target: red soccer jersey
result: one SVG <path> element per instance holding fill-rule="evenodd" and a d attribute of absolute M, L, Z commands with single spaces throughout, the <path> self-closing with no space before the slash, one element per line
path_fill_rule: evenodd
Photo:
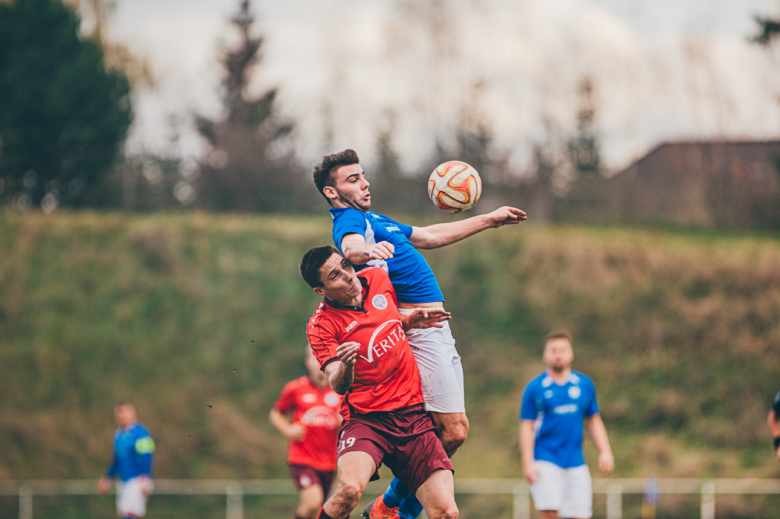
<path fill-rule="evenodd" d="M 281 413 L 292 412 L 292 423 L 299 423 L 307 428 L 307 433 L 302 441 L 290 441 L 288 445 L 288 463 L 292 465 L 305 465 L 321 471 L 336 470 L 336 456 L 337 440 L 340 427 L 339 409 L 343 398 L 329 387 L 321 390 L 314 386 L 308 376 L 303 376 L 286 384 L 276 402 L 275 407 Z"/>
<path fill-rule="evenodd" d="M 354 381 L 344 400 L 345 407 L 352 413 L 364 414 L 376 411 L 392 411 L 417 404 L 423 403 L 419 372 L 402 326 L 394 290 L 386 272 L 379 267 L 361 269 L 359 277 L 363 285 L 363 308 L 347 307 L 326 299 L 318 308 L 310 320 L 307 329 L 309 343 L 322 368 L 331 362 L 337 360 L 336 349 L 338 345 L 347 342 L 358 342 L 360 346 L 356 363 Z M 341 414 L 348 419 L 345 408 Z"/>

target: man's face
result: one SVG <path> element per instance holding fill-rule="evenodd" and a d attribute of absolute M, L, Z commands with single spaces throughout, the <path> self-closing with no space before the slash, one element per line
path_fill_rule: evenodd
<path fill-rule="evenodd" d="M 326 195 L 333 202 L 335 207 L 351 207 L 365 212 L 370 210 L 371 202 L 371 196 L 369 190 L 370 183 L 365 179 L 362 167 L 358 164 L 342 166 L 330 174 L 335 186 L 336 187 L 326 186 L 324 190 Z"/>
<path fill-rule="evenodd" d="M 567 338 L 555 338 L 548 341 L 545 346 L 543 360 L 548 368 L 553 371 L 559 373 L 571 367 L 574 358 L 573 349 Z"/>
<path fill-rule="evenodd" d="M 134 407 L 130 405 L 121 405 L 115 409 L 114 414 L 115 422 L 118 427 L 124 428 L 136 421 L 136 413 Z"/>
<path fill-rule="evenodd" d="M 323 287 L 318 287 L 313 290 L 319 295 L 324 296 L 331 300 L 347 305 L 362 295 L 363 288 L 353 268 L 340 254 L 334 253 L 323 265 L 319 271 L 320 277 Z"/>

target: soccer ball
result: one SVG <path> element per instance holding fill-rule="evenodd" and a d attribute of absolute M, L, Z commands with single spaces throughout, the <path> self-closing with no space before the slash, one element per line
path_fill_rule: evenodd
<path fill-rule="evenodd" d="M 482 184 L 480 176 L 474 168 L 464 162 L 454 161 L 448 161 L 438 166 L 429 177 L 428 186 L 428 194 L 432 201 L 439 209 L 452 213 L 456 213 L 468 210 L 475 205 L 481 196 Z"/>

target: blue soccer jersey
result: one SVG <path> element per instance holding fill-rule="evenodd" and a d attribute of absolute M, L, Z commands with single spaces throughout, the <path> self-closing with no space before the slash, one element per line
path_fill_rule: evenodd
<path fill-rule="evenodd" d="M 538 461 L 547 461 L 565 469 L 585 465 L 583 453 L 583 419 L 599 413 L 595 387 L 591 379 L 583 374 L 572 371 L 567 381 L 563 384 L 559 384 L 546 372 L 541 374 L 528 383 L 524 391 L 520 413 L 520 420 L 534 420 L 536 433 L 534 451 L 534 459 Z"/>
<path fill-rule="evenodd" d="M 386 260 L 373 260 L 366 266 L 380 266 L 388 272 L 399 302 L 410 303 L 423 303 L 445 301 L 432 270 L 425 259 L 413 245 L 410 240 L 413 228 L 395 221 L 387 217 L 370 211 L 365 213 L 353 208 L 330 208 L 333 221 L 333 239 L 338 250 L 343 253 L 341 246 L 343 238 L 349 234 L 359 234 L 365 238 L 366 243 L 373 244 L 386 241 L 394 245 L 395 250 L 393 258 Z M 355 266 L 358 271 L 365 266 Z"/>
<path fill-rule="evenodd" d="M 135 423 L 126 428 L 117 429 L 114 435 L 114 457 L 108 467 L 105 475 L 110 478 L 117 476 L 124 482 L 140 476 L 146 476 L 151 477 L 155 444 L 148 430 L 139 423 Z"/>

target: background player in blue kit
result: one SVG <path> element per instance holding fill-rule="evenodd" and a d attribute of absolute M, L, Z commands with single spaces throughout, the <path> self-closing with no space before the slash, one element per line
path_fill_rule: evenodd
<path fill-rule="evenodd" d="M 337 248 L 357 270 L 365 266 L 381 266 L 387 271 L 396 292 L 400 314 L 409 314 L 416 308 L 443 308 L 444 299 L 433 271 L 417 248 L 434 249 L 454 243 L 484 230 L 526 220 L 526 214 L 518 208 L 503 207 L 490 213 L 454 222 L 421 227 L 412 227 L 370 211 L 371 201 L 369 186 L 355 151 L 348 149 L 339 153 L 325 156 L 314 168 L 314 183 L 331 206 L 330 212 L 333 219 L 333 239 Z M 465 442 L 469 426 L 465 412 L 463 371 L 448 322 L 441 328 L 410 331 L 407 335 L 419 369 L 426 408 L 431 414 L 445 449 L 450 456 Z M 374 519 L 398 517 L 405 519 L 417 517 L 423 508 L 401 483 L 394 479 L 386 494 L 369 505 L 363 515 Z"/>
<path fill-rule="evenodd" d="M 114 456 L 105 473 L 98 483 L 97 489 L 102 495 L 108 491 L 114 478 L 118 477 L 116 492 L 117 513 L 121 519 L 141 518 L 145 515 L 147 498 L 153 489 L 152 470 L 155 447 L 154 441 L 146 427 L 137 422 L 135 407 L 128 403 L 119 403 L 114 409 L 114 417 L 118 428 L 114 435 Z"/>
<path fill-rule="evenodd" d="M 769 413 L 767 420 L 773 437 L 773 442 L 774 448 L 778 461 L 780 461 L 780 393 L 779 391 L 774 400 L 773 406 Z"/>
<path fill-rule="evenodd" d="M 570 369 L 574 358 L 572 336 L 566 332 L 555 332 L 546 337 L 543 357 L 547 370 L 529 382 L 524 391 L 520 414 L 520 449 L 525 475 L 530 484 L 535 506 L 543 519 L 562 517 L 573 519 L 586 519 L 592 517 L 592 490 L 590 474 L 583 455 L 583 420 L 599 452 L 599 467 L 607 476 L 614 468 L 614 460 L 604 424 L 600 416 L 595 387 L 590 378 Z"/>

